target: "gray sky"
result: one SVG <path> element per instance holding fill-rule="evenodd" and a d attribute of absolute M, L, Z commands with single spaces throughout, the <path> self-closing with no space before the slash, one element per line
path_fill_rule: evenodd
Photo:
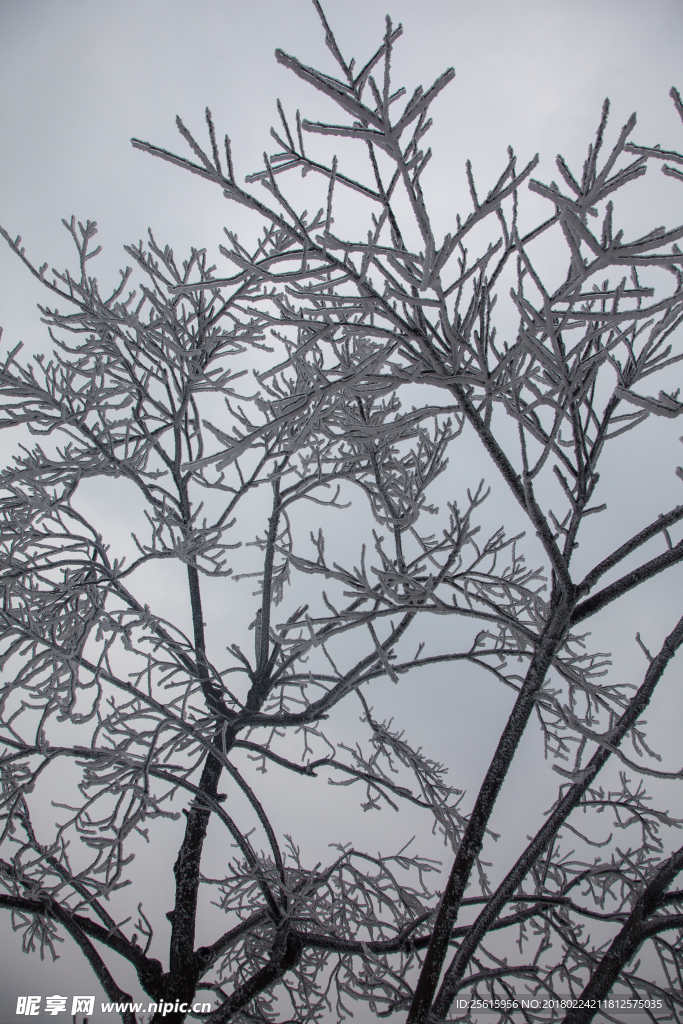
<path fill-rule="evenodd" d="M 310 63 L 329 67 L 318 19 L 306 0 L 0 0 L 0 139 L 0 222 L 11 234 L 22 234 L 29 257 L 61 269 L 72 256 L 59 218 L 97 219 L 105 252 L 98 272 L 109 279 L 125 261 L 121 245 L 141 239 L 150 225 L 159 239 L 182 251 L 193 245 L 217 248 L 224 225 L 247 231 L 247 226 L 212 186 L 131 148 L 131 135 L 184 154 L 184 144 L 174 127 L 175 114 L 201 133 L 205 105 L 211 106 L 219 132 L 231 135 L 237 175 L 259 170 L 263 149 L 273 150 L 268 131 L 276 116 L 274 98 L 314 119 L 324 115 L 322 101 L 273 59 L 276 45 Z M 613 135 L 635 109 L 639 115 L 635 141 L 683 149 L 683 134 L 667 94 L 672 84 L 683 88 L 680 60 L 683 19 L 682 0 L 478 0 L 342 0 L 331 0 L 324 6 L 345 53 L 363 61 L 380 43 L 387 11 L 406 31 L 396 51 L 396 77 L 427 86 L 446 67 L 454 65 L 458 77 L 435 105 L 433 201 L 445 224 L 458 207 L 467 210 L 463 163 L 468 156 L 490 185 L 504 164 L 509 143 L 524 161 L 540 151 L 539 178 L 550 179 L 558 150 L 573 162 L 581 160 L 599 119 L 603 98 L 611 97 Z M 0 969 L 5 975 L 0 1003 L 4 1018 L 13 1013 L 17 993 L 97 992 L 86 965 L 70 952 L 56 966 L 21 957 L 4 921 L 0 919 Z M 23 339 L 32 350 L 45 344 L 34 303 L 46 298 L 7 248 L 0 248 L 0 324 L 5 328 L 4 347 Z M 648 468 L 648 498 L 665 508 L 681 498 L 669 468 L 658 474 L 656 460 Z M 434 738 L 437 756 L 446 757 L 453 734 L 442 725 L 427 722 L 422 743 Z M 639 523 L 640 498 L 624 487 L 625 517 Z M 615 463 L 613 487 L 622 488 L 630 457 L 625 447 Z M 650 187 L 651 205 L 670 206 L 669 182 Z M 606 620 L 607 645 L 618 642 L 624 623 Z M 680 205 L 667 213 L 667 226 L 682 221 Z M 657 630 L 657 610 L 649 605 L 646 614 Z M 642 627 L 642 607 L 634 606 L 630 613 Z M 652 207 L 634 213 L 651 220 Z"/>
<path fill-rule="evenodd" d="M 69 249 L 59 219 L 71 215 L 98 220 L 107 259 L 116 268 L 121 244 L 139 239 L 148 226 L 176 246 L 217 244 L 223 224 L 236 218 L 214 188 L 131 148 L 131 135 L 176 149 L 185 146 L 173 125 L 176 113 L 201 132 L 205 105 L 211 106 L 218 128 L 232 137 L 239 174 L 259 169 L 278 95 L 290 110 L 300 104 L 309 115 L 323 110 L 319 97 L 273 60 L 276 45 L 306 61 L 329 61 L 315 13 L 307 0 L 197 0 L 47 0 L 0 0 L 2 166 L 0 170 L 0 223 L 22 235 L 35 258 L 59 261 Z M 406 28 L 395 54 L 397 76 L 426 85 L 451 64 L 458 76 L 436 106 L 435 171 L 444 185 L 439 203 L 462 193 L 464 159 L 493 175 L 503 163 L 508 143 L 526 160 L 539 150 L 548 177 L 556 152 L 582 159 L 605 96 L 612 97 L 614 131 L 637 109 L 639 116 L 638 139 L 676 138 L 676 120 L 667 92 L 678 79 L 683 6 L 678 0 L 573 0 L 569 3 L 546 0 L 464 2 L 460 0 L 397 0 L 389 13 Z M 378 44 L 384 29 L 385 0 L 346 0 L 328 3 L 328 13 L 346 52 L 362 58 Z M 3 253 L 2 272 L 12 274 L 0 297 L 0 323 L 16 331 L 15 310 L 28 284 L 17 266 Z"/>

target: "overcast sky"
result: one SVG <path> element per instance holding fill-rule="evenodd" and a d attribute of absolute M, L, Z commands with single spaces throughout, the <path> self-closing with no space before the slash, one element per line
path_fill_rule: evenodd
<path fill-rule="evenodd" d="M 0 170 L 0 224 L 24 237 L 28 253 L 54 264 L 69 251 L 59 218 L 72 215 L 98 220 L 109 267 L 119 266 L 121 244 L 139 239 L 149 226 L 175 247 L 216 245 L 224 223 L 232 224 L 235 216 L 215 188 L 130 147 L 131 135 L 180 150 L 184 145 L 174 126 L 175 114 L 201 132 L 205 105 L 211 106 L 219 131 L 232 137 L 238 175 L 259 169 L 275 113 L 275 97 L 316 117 L 323 101 L 273 59 L 276 45 L 308 62 L 329 63 L 317 18 L 308 0 L 107 0 L 0 0 L 1 85 L 0 124 L 3 152 Z M 397 0 L 389 12 L 384 0 L 328 2 L 327 11 L 345 52 L 363 60 L 381 40 L 386 12 L 404 25 L 405 35 L 395 54 L 396 76 L 427 86 L 445 67 L 454 66 L 458 77 L 435 106 L 435 172 L 444 177 L 444 197 L 462 189 L 464 160 L 471 156 L 476 172 L 498 172 L 510 143 L 525 160 L 539 150 L 548 177 L 556 152 L 582 159 L 606 95 L 612 99 L 614 131 L 637 109 L 639 140 L 677 142 L 677 123 L 667 90 L 680 79 L 681 0 L 570 0 L 467 1 L 463 0 Z M 5 252 L 0 254 L 4 285 L 0 297 L 0 324 L 19 333 L 15 314 L 30 283 Z"/>
<path fill-rule="evenodd" d="M 307 62 L 330 69 L 318 20 L 309 0 L 0 0 L 0 223 L 12 234 L 22 234 L 29 257 L 62 268 L 71 255 L 60 217 L 98 220 L 104 252 L 101 271 L 105 277 L 126 261 L 120 247 L 143 236 L 150 225 L 159 239 L 181 251 L 192 245 L 216 249 L 224 225 L 241 227 L 239 216 L 212 186 L 131 148 L 131 135 L 183 153 L 183 143 L 174 126 L 175 114 L 201 132 L 205 106 L 211 106 L 219 132 L 231 135 L 237 175 L 258 171 L 279 96 L 287 108 L 315 118 L 324 116 L 320 99 L 273 58 L 277 46 Z M 507 146 L 511 143 L 524 161 L 541 152 L 540 178 L 552 178 L 555 153 L 581 161 L 606 96 L 611 97 L 614 134 L 634 109 L 639 113 L 635 141 L 683 149 L 683 133 L 667 94 L 672 84 L 683 88 L 680 60 L 683 23 L 682 0 L 394 0 L 327 0 L 326 11 L 345 53 L 363 62 L 381 41 L 386 12 L 406 30 L 396 53 L 396 77 L 427 86 L 448 66 L 455 66 L 457 78 L 435 105 L 434 164 L 445 212 L 463 192 L 463 167 L 468 156 L 489 184 L 504 164 Z M 0 919 L 0 971 L 5 972 L 0 1014 L 13 1015 L 15 994 L 97 991 L 86 966 L 69 952 L 55 968 L 22 958 Z M 41 292 L 12 254 L 0 247 L 0 323 L 5 329 L 3 348 L 22 340 L 35 350 L 45 337 L 34 308 Z M 662 508 L 677 500 L 669 471 L 658 477 L 654 464 L 651 487 L 661 486 Z M 668 214 L 668 225 L 683 221 L 683 203 Z M 650 188 L 656 206 L 657 184 Z"/>

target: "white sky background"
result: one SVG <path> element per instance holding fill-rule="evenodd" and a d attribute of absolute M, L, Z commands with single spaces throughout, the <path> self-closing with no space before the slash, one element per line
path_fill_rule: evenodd
<path fill-rule="evenodd" d="M 180 255 L 194 245 L 217 251 L 223 225 L 249 231 L 240 211 L 230 207 L 214 186 L 131 148 L 131 135 L 184 154 L 184 143 L 173 126 L 176 113 L 201 135 L 205 105 L 211 106 L 219 134 L 231 135 L 237 177 L 260 169 L 262 150 L 274 150 L 268 127 L 276 121 L 275 99 L 278 95 L 289 112 L 326 120 L 324 101 L 273 59 L 276 45 L 313 65 L 331 70 L 318 18 L 305 0 L 0 0 L 0 221 L 11 234 L 21 234 L 30 257 L 60 269 L 73 259 L 60 217 L 98 220 L 104 253 L 98 262 L 101 284 L 127 262 L 120 246 L 143 238 L 149 226 Z M 431 189 L 438 222 L 448 231 L 456 210 L 469 212 L 463 165 L 468 156 L 486 191 L 503 168 L 509 143 L 524 163 L 539 150 L 542 162 L 535 175 L 546 181 L 556 176 L 553 161 L 558 151 L 579 168 L 597 124 L 604 96 L 612 98 L 611 139 L 634 109 L 639 115 L 634 141 L 683 150 L 683 130 L 667 95 L 672 83 L 683 89 L 680 55 L 683 24 L 682 0 L 515 0 L 394 0 L 328 0 L 326 10 L 344 53 L 363 62 L 380 45 L 386 12 L 405 27 L 395 55 L 395 81 L 426 86 L 451 64 L 458 75 L 433 108 Z M 683 454 L 676 440 L 681 427 L 666 421 L 643 431 L 643 441 L 619 447 L 607 485 L 614 500 L 623 502 L 623 537 L 680 500 L 680 485 L 672 471 Z M 67 948 L 57 966 L 20 956 L 6 919 L 0 919 L 0 1012 L 8 1019 L 18 994 L 98 992 L 87 965 Z M 604 620 L 603 650 L 628 641 L 628 657 L 635 658 L 634 632 L 639 628 L 653 647 L 673 625 L 682 573 L 672 574 Z M 0 325 L 4 326 L 3 350 L 21 340 L 37 352 L 47 339 L 34 305 L 49 300 L 7 248 L 0 248 Z M 424 691 L 403 682 L 397 723 L 411 722 L 411 737 L 446 762 L 455 736 L 464 743 L 462 705 L 456 717 L 424 714 Z M 683 222 L 683 193 L 651 168 L 633 220 L 645 228 Z M 518 758 L 509 779 L 516 814 L 524 797 L 525 757 Z M 672 702 L 661 716 L 680 723 L 681 700 L 670 684 Z M 126 531 L 122 508 L 113 512 L 112 530 Z M 435 709 L 443 690 L 429 690 Z M 639 464 L 637 487 L 629 474 Z M 472 465 L 470 484 L 482 475 Z M 469 728 L 476 743 L 487 741 Z"/>

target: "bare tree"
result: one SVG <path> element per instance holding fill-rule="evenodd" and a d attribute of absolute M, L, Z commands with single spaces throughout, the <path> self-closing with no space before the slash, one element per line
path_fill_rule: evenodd
<path fill-rule="evenodd" d="M 407 1012 L 408 1022 L 478 1017 L 462 1000 L 498 999 L 500 1020 L 621 1020 L 619 998 L 640 1006 L 645 1019 L 683 1021 L 683 899 L 679 821 L 649 799 L 642 777 L 680 777 L 653 762 L 641 719 L 683 639 L 683 608 L 671 608 L 668 637 L 654 654 L 639 639 L 645 672 L 631 691 L 587 638 L 588 622 L 622 596 L 683 560 L 683 504 L 662 513 L 626 538 L 598 471 L 615 438 L 657 416 L 679 416 L 678 392 L 641 393 L 646 378 L 683 358 L 672 346 L 683 317 L 682 229 L 654 229 L 630 241 L 615 225 L 614 196 L 654 167 L 681 179 L 681 154 L 632 144 L 633 116 L 606 153 L 608 103 L 579 173 L 557 157 L 561 185 L 534 180 L 537 156 L 520 169 L 515 153 L 485 195 L 466 166 L 472 209 L 439 241 L 422 184 L 432 151 L 423 149 L 431 105 L 453 77 L 452 69 L 409 97 L 391 83 L 391 53 L 402 32 L 388 20 L 382 45 L 361 66 L 343 56 L 318 1 L 313 1 L 338 78 L 277 50 L 277 59 L 342 110 L 339 124 L 290 119 L 278 101 L 277 151 L 241 187 L 226 136 L 223 153 L 208 109 L 206 147 L 178 120 L 191 160 L 134 139 L 134 146 L 199 175 L 256 215 L 264 227 L 251 248 L 228 230 L 223 276 L 200 249 L 181 262 L 154 238 L 126 249 L 142 280 L 132 292 L 129 269 L 106 298 L 89 272 L 95 223 L 64 222 L 78 251 L 78 271 L 48 274 L 2 229 L 15 253 L 69 311 L 40 307 L 55 346 L 50 356 L 21 364 L 17 345 L 1 364 L 2 426 L 17 430 L 22 447 L 3 475 L 2 905 L 27 950 L 53 951 L 61 932 L 77 943 L 111 1001 L 133 1000 L 116 979 L 120 957 L 132 965 L 160 1020 L 305 1020 Z M 476 795 L 461 793 L 457 749 L 448 772 L 372 711 L 373 683 L 423 677 L 442 667 L 495 677 L 511 709 Z M 442 877 L 434 860 L 405 848 L 371 853 L 334 834 L 328 863 L 308 863 L 298 840 L 273 826 L 273 808 L 293 779 L 359 785 L 366 808 L 402 808 L 442 835 L 451 858 Z M 555 801 L 519 856 L 495 842 L 490 823 L 521 739 L 540 728 L 549 765 L 561 774 Z M 166 844 L 177 835 L 170 928 L 127 894 L 142 842 Z M 92 478 L 116 478 L 133 514 L 145 513 L 133 555 L 111 551 L 104 509 L 81 499 Z M 144 571 L 159 560 L 173 560 L 185 574 L 190 627 L 166 619 L 144 599 Z M 578 571 L 575 552 L 592 514 L 613 515 L 612 545 Z M 310 135 L 360 143 L 367 170 L 310 154 Z M 473 482 L 447 465 L 458 445 L 477 445 L 482 469 Z M 306 201 L 320 189 L 319 212 L 303 213 L 295 184 L 286 194 L 281 182 L 294 169 L 307 176 Z M 360 710 L 362 733 L 337 737 L 335 715 L 350 700 Z M 485 530 L 487 488 L 489 477 L 509 526 Z M 547 218 L 527 225 L 522 204 L 529 188 L 549 203 Z M 252 599 L 253 651 L 230 613 Z M 206 589 L 225 611 L 220 632 L 205 627 Z M 574 1007 L 512 1006 L 515 996 L 572 999 Z M 221 851 L 219 876 L 207 873 L 207 834 Z M 347 237 L 345 217 L 367 228 Z M 121 1005 L 126 1024 L 137 1010 Z"/>

